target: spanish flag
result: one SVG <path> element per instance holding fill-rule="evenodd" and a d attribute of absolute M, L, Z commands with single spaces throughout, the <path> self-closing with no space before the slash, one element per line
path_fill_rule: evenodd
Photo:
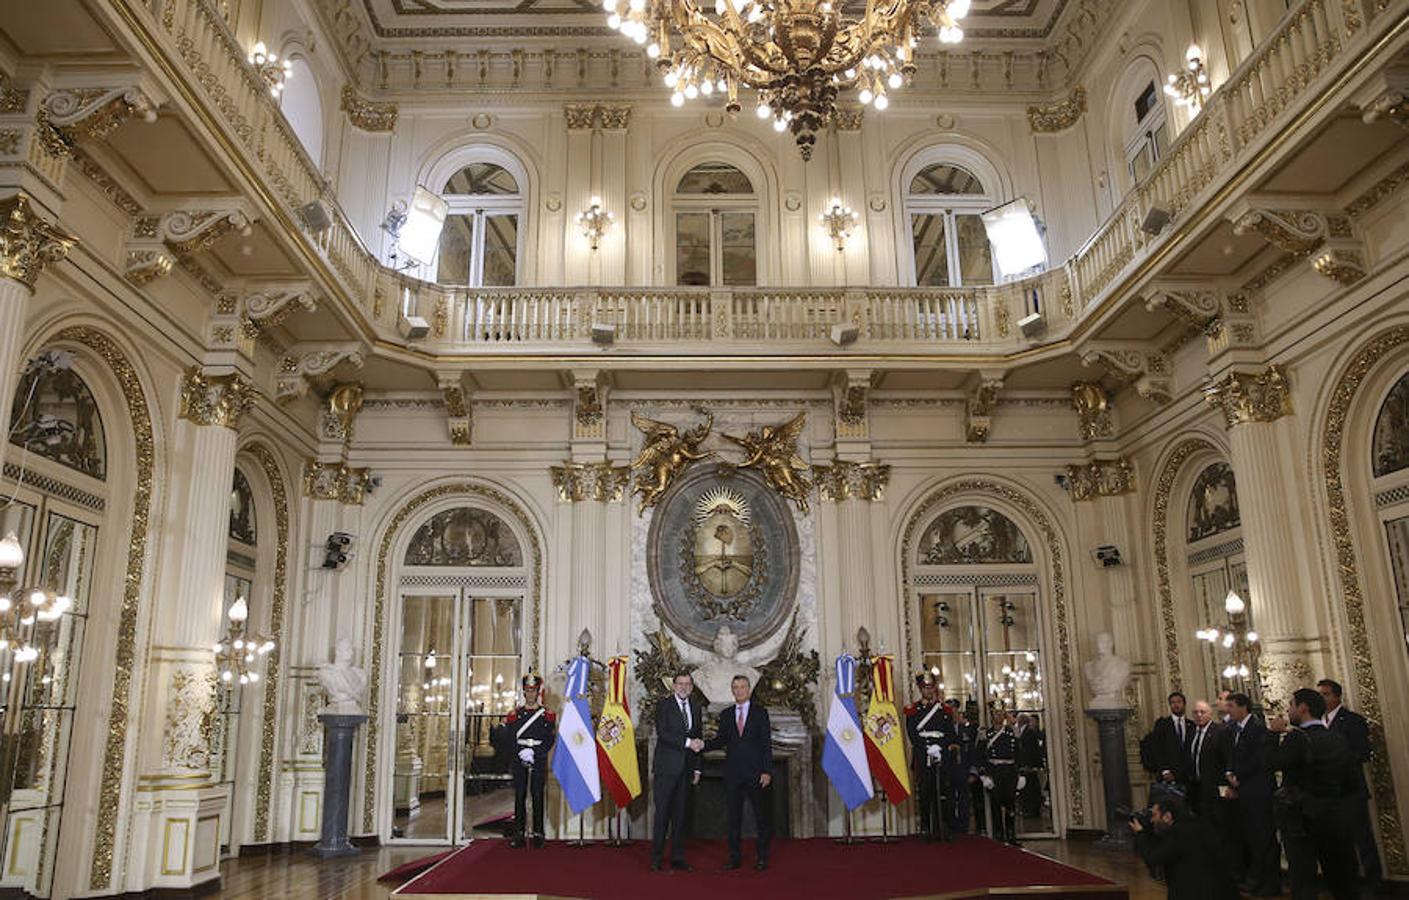
<path fill-rule="evenodd" d="M 596 736 L 600 778 L 618 808 L 625 807 L 642 792 L 637 753 L 627 697 L 628 656 L 617 656 L 610 660 L 608 666 L 609 683 L 607 696 L 598 721 Z"/>
<path fill-rule="evenodd" d="M 863 725 L 866 753 L 871 773 L 885 790 L 888 799 L 894 805 L 898 805 L 908 798 L 911 791 L 904 747 L 906 736 L 895 703 L 893 672 L 894 656 L 886 654 L 875 658 L 872 665 L 872 695 Z"/>

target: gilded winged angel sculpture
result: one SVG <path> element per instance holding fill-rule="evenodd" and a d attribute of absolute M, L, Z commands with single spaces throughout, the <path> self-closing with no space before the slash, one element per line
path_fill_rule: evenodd
<path fill-rule="evenodd" d="M 699 447 L 711 433 L 713 415 L 703 410 L 696 410 L 707 417 L 705 421 L 681 433 L 677 426 L 644 417 L 632 411 L 632 424 L 645 434 L 645 442 L 638 456 L 631 464 L 631 470 L 644 470 L 637 475 L 633 490 L 642 497 L 637 512 L 642 514 L 646 508 L 655 506 L 673 481 L 692 462 L 713 455 L 712 451 L 701 451 Z"/>
<path fill-rule="evenodd" d="M 761 469 L 771 486 L 781 495 L 794 501 L 804 515 L 809 511 L 808 499 L 813 483 L 805 476 L 809 465 L 797 454 L 797 443 L 805 422 L 805 410 L 786 423 L 779 425 L 766 425 L 741 437 L 721 433 L 722 437 L 744 448 L 748 454 L 746 459 L 738 464 L 738 468 L 755 467 Z"/>

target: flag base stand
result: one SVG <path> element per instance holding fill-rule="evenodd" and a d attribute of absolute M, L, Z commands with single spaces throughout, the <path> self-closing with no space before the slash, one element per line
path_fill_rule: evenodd
<path fill-rule="evenodd" d="M 622 814 L 625 810 L 621 808 L 615 808 L 613 814 L 607 821 L 608 835 L 604 845 L 611 847 L 621 847 L 626 846 L 630 843 L 629 836 L 629 818 L 623 819 Z"/>
<path fill-rule="evenodd" d="M 574 840 L 565 841 L 565 846 L 575 849 L 580 849 L 592 846 L 597 843 L 595 840 L 591 841 L 584 838 L 584 829 L 585 809 L 583 813 L 578 815 L 579 824 L 578 837 Z"/>
<path fill-rule="evenodd" d="M 853 832 L 852 821 L 852 810 L 848 809 L 845 816 L 844 823 L 844 835 L 833 842 L 839 845 L 852 846 L 864 843 L 864 838 L 855 836 Z"/>
<path fill-rule="evenodd" d="M 900 837 L 890 834 L 889 825 L 892 808 L 883 787 L 876 793 L 883 803 L 883 815 L 882 819 L 883 831 L 881 836 L 869 838 L 870 842 L 884 844 L 898 843 Z"/>

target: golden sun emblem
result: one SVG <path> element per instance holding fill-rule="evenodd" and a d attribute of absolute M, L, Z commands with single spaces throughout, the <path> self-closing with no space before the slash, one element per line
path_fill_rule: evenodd
<path fill-rule="evenodd" d="M 754 547 L 750 527 L 751 514 L 747 500 L 740 491 L 724 486 L 717 486 L 703 493 L 696 503 L 694 519 L 694 574 L 709 593 L 720 598 L 728 598 L 740 593 L 747 585 L 754 568 Z"/>

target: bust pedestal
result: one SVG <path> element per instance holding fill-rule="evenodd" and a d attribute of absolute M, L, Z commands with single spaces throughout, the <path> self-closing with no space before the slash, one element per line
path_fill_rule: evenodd
<path fill-rule="evenodd" d="M 1105 800 L 1106 832 L 1099 842 L 1103 845 L 1127 849 L 1133 845 L 1133 834 L 1127 826 L 1126 819 L 1116 810 L 1130 807 L 1131 794 L 1125 736 L 1125 724 L 1132 714 L 1131 708 L 1088 708 L 1084 713 L 1098 723 L 1099 747 Z"/>
<path fill-rule="evenodd" d="M 318 716 L 325 729 L 325 778 L 323 816 L 320 842 L 308 852 L 321 858 L 355 855 L 359 852 L 348 840 L 348 831 L 353 743 L 357 728 L 367 720 L 367 715 L 324 714 Z"/>

